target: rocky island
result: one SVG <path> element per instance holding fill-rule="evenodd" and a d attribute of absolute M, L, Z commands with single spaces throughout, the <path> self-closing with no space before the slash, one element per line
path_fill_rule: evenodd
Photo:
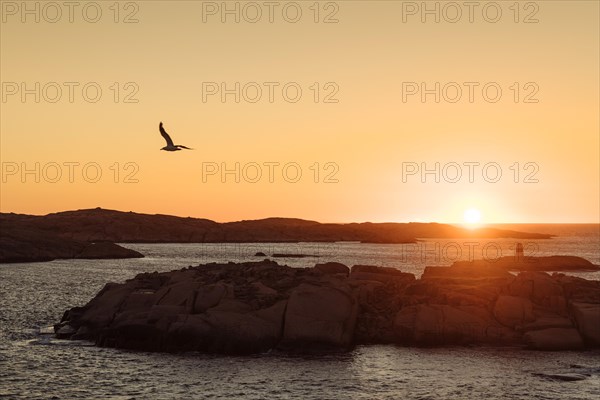
<path fill-rule="evenodd" d="M 459 265 L 470 264 L 476 268 L 485 268 L 488 266 L 493 266 L 504 269 L 508 271 L 561 271 L 566 272 L 573 271 L 600 271 L 600 267 L 581 257 L 557 255 L 553 256 L 542 256 L 538 257 L 526 256 L 507 256 L 492 260 L 486 260 L 466 261 L 458 262 Z"/>
<path fill-rule="evenodd" d="M 232 354 L 258 353 L 273 350 L 300 351 L 330 349 L 345 350 L 357 344 L 394 344 L 406 346 L 489 345 L 500 346 L 519 346 L 540 350 L 579 350 L 600 346 L 600 281 L 587 280 L 558 273 L 522 272 L 516 276 L 497 266 L 456 263 L 449 267 L 427 267 L 421 278 L 392 268 L 356 265 L 351 268 L 339 263 L 322 263 L 309 268 L 291 268 L 269 260 L 259 262 L 207 264 L 164 273 L 142 273 L 122 284 L 108 283 L 87 305 L 67 310 L 55 329 L 57 337 L 65 339 L 82 339 L 94 341 L 97 345 L 137 350 L 174 352 L 187 351 Z"/>

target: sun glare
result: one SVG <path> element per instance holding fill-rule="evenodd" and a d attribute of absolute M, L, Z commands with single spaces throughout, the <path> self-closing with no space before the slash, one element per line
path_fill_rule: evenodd
<path fill-rule="evenodd" d="M 465 224 L 466 224 L 471 227 L 474 227 L 481 222 L 481 214 L 479 210 L 472 208 L 469 209 L 465 210 L 464 213 L 463 217 Z"/>

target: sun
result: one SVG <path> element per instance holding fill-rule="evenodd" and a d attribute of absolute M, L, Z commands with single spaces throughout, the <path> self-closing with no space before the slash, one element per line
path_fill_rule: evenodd
<path fill-rule="evenodd" d="M 464 222 L 469 226 L 473 227 L 481 222 L 481 213 L 478 209 L 472 208 L 468 208 L 470 209 L 465 210 L 463 216 Z"/>

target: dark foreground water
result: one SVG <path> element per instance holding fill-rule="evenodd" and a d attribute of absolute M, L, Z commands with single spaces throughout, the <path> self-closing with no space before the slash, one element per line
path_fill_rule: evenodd
<path fill-rule="evenodd" d="M 247 357 L 221 357 L 198 354 L 171 354 L 137 353 L 113 349 L 96 348 L 88 343 L 55 340 L 47 328 L 60 319 L 64 310 L 76 305 L 83 305 L 109 281 L 122 281 L 144 271 L 165 271 L 203 262 L 254 260 L 253 252 L 300 252 L 320 257 L 282 260 L 292 266 L 312 266 L 315 262 L 337 260 L 348 264 L 363 263 L 391 265 L 420 275 L 425 265 L 444 264 L 443 241 L 439 243 L 440 254 L 430 250 L 423 255 L 417 248 L 398 245 L 335 244 L 331 245 L 308 244 L 196 245 L 192 244 L 126 245 L 147 254 L 148 258 L 133 260 L 62 260 L 46 263 L 14 264 L 0 265 L 0 398 L 30 399 L 41 398 L 71 399 L 224 398 L 377 399 L 399 398 L 408 399 L 600 399 L 600 352 L 536 352 L 504 348 L 467 348 L 419 349 L 390 346 L 363 346 L 349 353 L 312 356 L 295 356 L 273 353 Z M 540 242 L 538 252 L 545 254 L 580 254 L 598 264 L 598 237 L 585 236 Z M 499 247 L 510 252 L 511 241 L 501 241 Z M 598 273 L 581 273 L 584 277 L 599 279 Z M 570 377 L 580 380 L 564 382 L 561 378 Z M 426 250 L 436 249 L 433 241 Z M 437 253 L 440 261 L 433 260 Z"/>

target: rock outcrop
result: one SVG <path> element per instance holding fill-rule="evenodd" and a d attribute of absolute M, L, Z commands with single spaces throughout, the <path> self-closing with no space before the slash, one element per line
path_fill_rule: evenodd
<path fill-rule="evenodd" d="M 541 272 L 526 272 L 515 276 L 500 268 L 489 266 L 480 268 L 472 264 L 457 263 L 450 267 L 428 267 L 420 279 L 392 268 L 358 265 L 351 269 L 340 263 L 317 264 L 314 268 L 291 268 L 266 260 L 259 262 L 217 264 L 213 263 L 164 273 L 143 273 L 121 284 L 109 283 L 86 306 L 69 309 L 55 328 L 58 337 L 91 340 L 101 346 L 157 351 L 196 351 L 233 354 L 262 352 L 274 349 L 297 351 L 329 349 L 347 349 L 356 344 L 383 343 L 424 346 L 489 344 L 519 346 L 540 350 L 577 350 L 600 346 L 600 282 Z"/>
<path fill-rule="evenodd" d="M 548 329 L 535 330 L 527 332 L 526 331 L 524 339 L 530 348 L 537 350 L 546 350 L 550 351 L 565 350 L 580 350 L 584 348 L 584 344 L 580 334 L 575 328 L 546 328 Z"/>
<path fill-rule="evenodd" d="M 570 303 L 575 322 L 575 323 L 581 334 L 584 340 L 593 345 L 600 345 L 600 304 L 596 303 L 579 303 L 574 301 Z"/>
<path fill-rule="evenodd" d="M 465 261 L 460 263 L 465 265 L 474 264 L 481 268 L 487 266 L 491 266 L 510 271 L 559 271 L 563 272 L 574 271 L 600 271 L 600 267 L 581 257 L 556 255 L 554 256 L 542 256 L 538 257 L 517 255 L 518 253 L 514 256 L 507 256 L 495 259 L 487 260 Z"/>
<path fill-rule="evenodd" d="M 7 225 L 3 224 L 0 228 L 0 263 L 37 262 L 58 259 L 105 259 L 138 258 L 145 257 L 140 253 L 109 242 L 90 243 L 66 238 L 55 232 L 27 228 L 17 225 Z"/>
<path fill-rule="evenodd" d="M 143 254 L 131 249 L 128 249 L 111 242 L 98 242 L 86 244 L 82 251 L 73 258 L 82 259 L 110 259 L 133 258 L 144 258 Z"/>

